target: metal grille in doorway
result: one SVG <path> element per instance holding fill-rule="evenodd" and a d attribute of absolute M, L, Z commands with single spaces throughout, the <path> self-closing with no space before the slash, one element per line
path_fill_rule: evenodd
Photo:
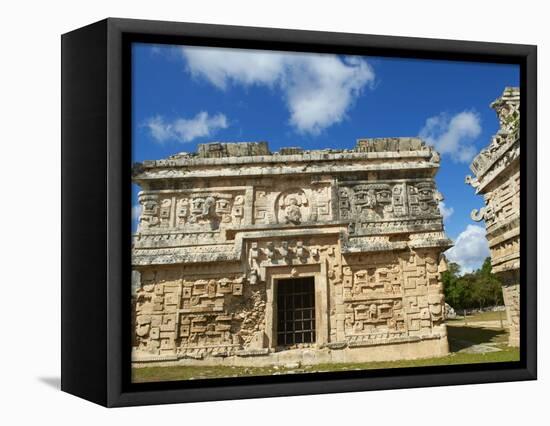
<path fill-rule="evenodd" d="M 308 278 L 289 279 L 285 279 L 277 281 L 277 342 L 278 346 L 289 346 L 304 343 L 311 343 L 315 342 L 315 303 L 314 280 L 313 276 Z"/>

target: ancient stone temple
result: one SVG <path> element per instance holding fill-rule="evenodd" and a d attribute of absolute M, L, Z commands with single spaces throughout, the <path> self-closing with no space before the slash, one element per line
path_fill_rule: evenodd
<path fill-rule="evenodd" d="M 496 111 L 500 125 L 498 133 L 492 137 L 491 143 L 475 157 L 470 167 L 475 177 L 467 176 L 465 181 L 475 188 L 477 194 L 483 195 L 485 206 L 472 212 L 472 218 L 477 221 L 485 220 L 492 264 L 492 270 L 501 280 L 503 287 L 503 293 L 510 333 L 509 344 L 515 346 L 519 346 L 519 296 L 520 240 L 520 161 L 519 118 L 520 93 L 519 88 L 507 87 L 500 98 L 492 103 L 491 107 Z"/>
<path fill-rule="evenodd" d="M 440 275 L 447 265 L 441 253 L 452 245 L 445 235 L 438 203 L 442 198 L 433 181 L 439 166 L 439 154 L 416 138 L 360 139 L 353 150 L 305 150 L 287 147 L 271 153 L 266 142 L 214 143 L 199 145 L 197 154 L 182 153 L 160 161 L 146 161 L 133 167 L 133 181 L 141 187 L 139 198 L 142 208 L 138 229 L 133 238 L 132 266 L 140 278 L 134 301 L 134 366 L 149 362 L 193 364 L 264 365 L 290 362 L 304 363 L 387 360 L 445 355 L 449 351 L 443 314 L 444 298 Z"/>

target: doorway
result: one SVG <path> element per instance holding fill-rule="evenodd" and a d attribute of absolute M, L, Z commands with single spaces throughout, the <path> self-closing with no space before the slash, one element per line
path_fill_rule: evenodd
<path fill-rule="evenodd" d="M 315 284 L 314 277 L 304 277 L 306 278 L 286 279 L 281 279 L 277 281 L 277 346 L 290 346 L 315 342 Z"/>

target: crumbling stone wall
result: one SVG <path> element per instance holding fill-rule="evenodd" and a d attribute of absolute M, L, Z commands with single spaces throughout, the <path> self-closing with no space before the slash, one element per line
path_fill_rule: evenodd
<path fill-rule="evenodd" d="M 439 166 L 439 155 L 417 138 L 361 139 L 354 150 L 304 151 L 295 147 L 270 153 L 266 143 L 216 143 L 200 145 L 197 154 L 182 153 L 166 159 L 135 164 L 133 178 L 142 189 L 139 195 L 142 211 L 132 250 L 133 269 L 141 275 L 135 298 L 135 331 L 134 362 L 163 361 L 223 363 L 232 362 L 256 364 L 277 362 L 288 356 L 301 358 L 307 352 L 311 362 L 410 358 L 445 354 L 448 349 L 443 313 L 444 303 L 440 274 L 446 267 L 442 254 L 451 244 L 444 234 L 438 203 L 442 198 L 435 188 L 434 176 Z M 315 285 L 316 342 L 280 347 L 277 341 L 276 294 L 279 279 L 313 277 Z"/>
<path fill-rule="evenodd" d="M 519 279 L 520 257 L 520 162 L 519 115 L 520 95 L 519 88 L 506 87 L 501 97 L 490 105 L 496 111 L 500 125 L 498 133 L 492 137 L 491 144 L 475 157 L 471 165 L 471 169 L 475 176 L 466 176 L 466 182 L 476 189 L 476 194 L 483 195 L 485 206 L 472 212 L 472 218 L 477 221 L 485 220 L 493 271 L 499 277 L 503 286 L 503 293 L 510 333 L 509 343 L 513 346 L 519 346 L 519 308 L 520 286 Z"/>

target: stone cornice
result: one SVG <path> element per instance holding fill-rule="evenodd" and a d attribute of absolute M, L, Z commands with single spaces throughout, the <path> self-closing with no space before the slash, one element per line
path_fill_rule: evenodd
<path fill-rule="evenodd" d="M 259 177 L 266 176 L 328 174 L 345 174 L 359 172 L 406 170 L 416 171 L 424 169 L 429 172 L 429 176 L 433 176 L 440 165 L 430 161 L 430 156 L 422 155 L 415 157 L 393 157 L 402 161 L 388 161 L 381 157 L 374 159 L 361 157 L 362 154 L 351 154 L 336 158 L 331 158 L 318 161 L 314 160 L 294 161 L 290 159 L 284 159 L 280 161 L 271 161 L 237 164 L 212 163 L 208 165 L 169 166 L 168 164 L 143 166 L 144 165 L 135 165 L 133 179 L 135 183 L 158 179 L 201 179 L 225 177 Z"/>
<path fill-rule="evenodd" d="M 256 163 L 251 167 L 240 166 L 236 167 L 218 166 L 220 167 L 191 169 L 184 167 L 169 167 L 134 170 L 133 182 L 138 183 L 149 180 L 176 179 L 208 179 L 226 177 L 238 178 L 243 177 L 263 177 L 300 174 L 301 175 L 330 174 L 334 175 L 361 172 L 377 172 L 406 170 L 415 171 L 426 170 L 429 176 L 434 176 L 439 164 L 427 161 L 419 162 L 379 162 L 375 163 L 357 162 L 343 162 L 331 162 L 318 164 L 311 162 L 307 164 L 289 164 L 285 162 L 276 165 L 267 163 L 261 165 Z"/>
<path fill-rule="evenodd" d="M 324 162 L 330 161 L 395 159 L 422 158 L 432 158 L 432 150 L 427 150 L 396 152 L 366 152 L 323 150 L 306 151 L 301 154 L 282 155 L 277 153 L 268 155 L 233 157 L 209 158 L 192 157 L 174 158 L 155 160 L 149 160 L 136 164 L 144 169 L 155 168 L 190 167 L 199 167 L 219 165 L 229 165 L 283 163 Z"/>
<path fill-rule="evenodd" d="M 133 165 L 133 177 L 136 182 L 152 179 L 176 178 L 180 179 L 218 177 L 279 175 L 284 174 L 341 173 L 359 171 L 397 170 L 404 169 L 433 169 L 432 176 L 439 165 L 439 155 L 429 146 L 417 138 L 360 139 L 354 150 L 336 150 L 330 149 L 305 151 L 298 148 L 283 148 L 280 152 L 270 153 L 263 144 L 259 150 L 254 143 L 222 143 L 208 144 L 222 147 L 218 156 L 204 152 L 203 145 L 199 146 L 199 154 L 182 153 L 165 159 L 145 161 Z M 253 153 L 262 155 L 244 155 L 228 156 L 226 151 L 239 150 L 246 154 Z"/>

